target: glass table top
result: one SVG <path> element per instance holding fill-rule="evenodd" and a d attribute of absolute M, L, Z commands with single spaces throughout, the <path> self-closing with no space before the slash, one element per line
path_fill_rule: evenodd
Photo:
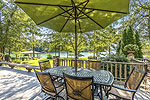
<path fill-rule="evenodd" d="M 52 75 L 56 76 L 63 77 L 63 73 L 65 73 L 73 76 L 82 77 L 89 77 L 93 76 L 94 78 L 94 82 L 95 84 L 106 85 L 112 85 L 112 84 L 114 80 L 114 76 L 109 71 L 103 70 L 88 69 L 86 68 L 78 68 L 77 74 L 76 72 L 75 74 L 75 69 L 74 67 L 64 66 L 57 66 L 59 67 L 55 67 L 47 70 L 45 71 L 48 72 Z"/>

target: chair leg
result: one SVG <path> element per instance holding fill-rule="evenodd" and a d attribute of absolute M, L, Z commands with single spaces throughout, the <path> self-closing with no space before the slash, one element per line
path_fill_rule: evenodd
<path fill-rule="evenodd" d="M 66 100 L 61 96 L 57 96 L 53 99 L 56 100 Z"/>
<path fill-rule="evenodd" d="M 52 100 L 50 99 L 54 100 L 54 98 L 49 97 L 44 100 Z"/>
<path fill-rule="evenodd" d="M 99 86 L 95 85 L 94 94 L 94 96 L 98 96 L 99 95 L 98 92 L 98 87 Z"/>

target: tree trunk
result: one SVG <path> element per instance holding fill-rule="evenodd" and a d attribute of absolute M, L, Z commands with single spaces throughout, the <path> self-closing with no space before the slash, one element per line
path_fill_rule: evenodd
<path fill-rule="evenodd" d="M 32 39 L 33 43 L 33 59 L 32 57 L 33 61 L 35 57 L 35 53 L 34 40 L 34 33 L 32 33 L 32 37 L 33 41 Z"/>
<path fill-rule="evenodd" d="M 8 61 L 11 62 L 11 57 L 10 59 L 11 55 L 10 57 L 11 50 L 10 47 L 9 50 Z"/>
<path fill-rule="evenodd" d="M 34 43 L 33 45 L 33 58 L 32 58 L 34 61 L 35 54 Z"/>
<path fill-rule="evenodd" d="M 94 47 L 93 56 L 95 59 L 95 49 Z"/>
<path fill-rule="evenodd" d="M 111 49 L 109 45 L 109 57 L 110 55 Z"/>
<path fill-rule="evenodd" d="M 67 59 L 68 57 L 68 49 L 67 51 Z"/>
<path fill-rule="evenodd" d="M 0 53 L 2 53 L 2 47 L 0 47 Z"/>
<path fill-rule="evenodd" d="M 60 45 L 59 47 L 59 55 L 58 55 L 60 59 Z"/>
<path fill-rule="evenodd" d="M 5 60 L 5 47 L 3 45 L 2 49 L 2 53 L 3 55 L 2 59 Z"/>
<path fill-rule="evenodd" d="M 150 9 L 148 12 L 149 17 L 148 20 L 148 27 L 149 39 L 150 41 Z"/>

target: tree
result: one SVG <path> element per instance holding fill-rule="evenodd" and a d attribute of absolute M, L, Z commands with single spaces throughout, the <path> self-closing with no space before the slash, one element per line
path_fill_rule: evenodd
<path fill-rule="evenodd" d="M 135 53 L 135 58 L 141 58 L 142 57 L 142 53 L 141 49 L 142 49 L 141 43 L 139 37 L 139 33 L 137 31 L 133 30 L 131 26 L 129 26 L 129 28 L 124 30 L 124 32 L 122 36 L 122 40 L 120 41 L 118 45 L 117 54 L 123 55 L 122 54 L 127 56 L 128 54 L 127 50 L 123 49 L 128 45 L 130 44 L 133 45 L 131 44 L 136 45 L 138 46 L 138 50 L 136 51 L 135 51 L 134 55 Z"/>
<path fill-rule="evenodd" d="M 0 46 L 0 53 L 1 51 L 4 55 L 6 50 L 9 51 L 9 54 L 13 51 L 15 51 L 15 52 L 24 50 L 24 49 L 30 45 L 26 45 L 32 43 L 28 41 L 28 33 L 30 32 L 34 32 L 36 34 L 38 30 L 34 28 L 33 27 L 31 31 L 31 26 L 34 27 L 36 26 L 31 19 L 14 4 L 13 1 L 4 1 L 6 2 L 1 1 L 0 4 L 0 10 L 1 8 L 0 15 Z"/>
<path fill-rule="evenodd" d="M 139 38 L 140 37 L 138 31 L 135 31 L 136 35 L 135 33 L 136 44 L 139 48 L 139 49 L 135 54 L 135 58 L 142 58 L 143 57 L 142 48 L 141 42 Z"/>

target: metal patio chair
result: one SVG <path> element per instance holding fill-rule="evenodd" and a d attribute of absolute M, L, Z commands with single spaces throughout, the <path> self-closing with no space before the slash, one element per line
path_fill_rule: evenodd
<path fill-rule="evenodd" d="M 67 100 L 73 99 L 74 100 L 94 100 L 94 88 L 93 77 L 78 77 L 72 76 L 65 74 L 63 74 L 65 82 L 66 93 L 67 95 Z"/>
<path fill-rule="evenodd" d="M 124 88 L 117 86 L 117 83 L 116 85 L 114 84 L 111 89 L 109 93 L 110 94 L 111 94 L 117 97 L 118 98 L 128 100 L 134 100 L 135 93 L 136 93 L 140 85 L 147 73 L 147 69 L 145 72 L 141 70 L 134 67 L 131 72 L 129 76 L 126 80 L 123 86 L 124 86 Z M 124 78 L 123 80 L 125 80 Z"/>
<path fill-rule="evenodd" d="M 64 83 L 59 83 L 61 82 L 54 81 L 53 77 L 49 74 L 51 73 L 39 72 L 37 72 L 34 68 L 34 71 L 36 75 L 38 80 L 39 80 L 41 87 L 41 92 L 42 92 L 49 96 L 49 97 L 45 99 L 63 100 L 65 99 L 59 95 L 63 90 L 64 88 Z"/>
<path fill-rule="evenodd" d="M 41 72 L 42 72 L 50 68 L 51 68 L 51 64 L 50 64 L 49 60 L 47 60 L 39 62 L 39 64 Z"/>

